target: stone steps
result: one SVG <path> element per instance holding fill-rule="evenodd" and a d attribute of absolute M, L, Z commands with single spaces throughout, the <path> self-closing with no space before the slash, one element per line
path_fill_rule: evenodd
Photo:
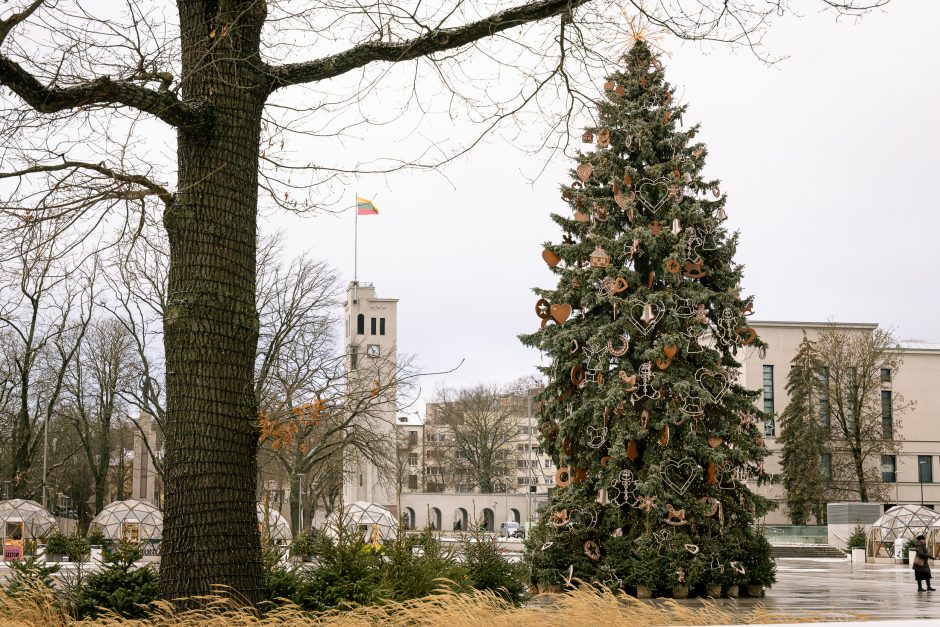
<path fill-rule="evenodd" d="M 807 544 L 803 545 L 775 545 L 772 547 L 774 557 L 779 558 L 845 558 L 846 554 L 842 550 L 828 545 L 814 544 Z"/>

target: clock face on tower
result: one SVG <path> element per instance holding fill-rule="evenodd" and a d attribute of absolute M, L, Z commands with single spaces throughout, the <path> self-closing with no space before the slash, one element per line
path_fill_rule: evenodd
<path fill-rule="evenodd" d="M 380 349 L 379 345 L 373 344 L 369 344 L 367 347 L 367 356 L 371 358 L 377 358 L 380 354 Z"/>

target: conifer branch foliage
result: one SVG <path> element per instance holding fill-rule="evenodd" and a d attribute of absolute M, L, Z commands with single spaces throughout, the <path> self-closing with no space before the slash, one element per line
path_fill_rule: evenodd
<path fill-rule="evenodd" d="M 599 108 L 599 126 L 587 129 L 583 141 L 597 141 L 597 150 L 578 154 L 573 182 L 560 190 L 573 214 L 551 216 L 564 233 L 562 243 L 547 243 L 545 257 L 559 281 L 553 289 L 537 289 L 541 329 L 520 339 L 546 353 L 552 364 L 542 369 L 549 382 L 539 398 L 542 445 L 552 453 L 560 470 L 537 546 L 529 545 L 534 574 L 557 584 L 558 573 L 616 585 L 637 585 L 630 574 L 651 570 L 636 566 L 639 546 L 662 545 L 657 587 L 721 580 L 733 573 L 744 582 L 773 583 L 773 566 L 763 538 L 751 527 L 769 508 L 769 502 L 749 490 L 746 481 L 766 481 L 762 460 L 768 453 L 759 428 L 764 416 L 753 405 L 757 393 L 737 384 L 737 353 L 766 348 L 746 320 L 754 299 L 740 295 L 741 266 L 732 261 L 738 239 L 723 227 L 725 199 L 716 181 L 702 176 L 706 147 L 694 140 L 699 127 L 681 128 L 686 105 L 676 104 L 659 61 L 641 40 L 624 58 L 625 68 L 609 77 Z"/>

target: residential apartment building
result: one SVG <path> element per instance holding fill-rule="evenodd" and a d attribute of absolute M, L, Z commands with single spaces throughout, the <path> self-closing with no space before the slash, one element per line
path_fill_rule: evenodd
<path fill-rule="evenodd" d="M 914 341 L 901 341 L 898 347 L 904 362 L 896 371 L 881 371 L 882 428 L 884 436 L 898 440 L 901 448 L 894 454 L 882 455 L 871 463 L 880 465 L 880 474 L 891 498 L 885 505 L 904 503 L 921 503 L 932 508 L 940 506 L 940 345 Z M 761 410 L 778 417 L 764 424 L 766 444 L 772 453 L 764 465 L 768 473 L 779 476 L 782 471 L 779 417 L 789 402 L 785 387 L 793 359 L 797 353 L 804 334 L 814 341 L 822 331 L 832 324 L 840 331 L 847 333 L 871 333 L 879 327 L 873 323 L 845 323 L 753 321 L 749 324 L 769 346 L 764 355 L 758 351 L 746 349 L 739 380 L 745 387 L 762 391 L 756 403 Z M 766 517 L 769 524 L 788 524 L 783 484 L 779 483 L 760 487 L 760 492 L 778 503 L 778 508 Z M 894 416 L 895 399 L 900 397 L 917 404 L 900 416 Z"/>

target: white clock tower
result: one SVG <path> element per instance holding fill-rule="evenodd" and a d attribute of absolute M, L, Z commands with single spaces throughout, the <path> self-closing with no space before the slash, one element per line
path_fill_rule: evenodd
<path fill-rule="evenodd" d="M 397 364 L 397 299 L 377 298 L 374 284 L 354 281 L 348 285 L 345 309 L 345 337 L 347 382 L 351 404 L 358 415 L 353 420 L 354 428 L 368 430 L 375 453 L 370 456 L 381 458 L 371 460 L 357 450 L 347 450 L 344 459 L 344 504 L 365 501 L 382 505 L 397 514 L 397 495 L 394 478 L 394 457 L 396 453 L 396 438 L 395 421 L 397 402 L 395 387 Z"/>

